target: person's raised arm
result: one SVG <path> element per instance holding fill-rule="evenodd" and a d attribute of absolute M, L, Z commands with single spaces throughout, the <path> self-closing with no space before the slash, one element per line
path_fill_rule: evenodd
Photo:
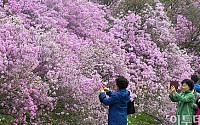
<path fill-rule="evenodd" d="M 174 94 L 170 94 L 169 97 L 172 102 L 178 102 L 177 97 L 176 99 L 175 92 Z"/>
<path fill-rule="evenodd" d="M 195 99 L 193 94 L 190 94 L 184 97 L 177 93 L 175 93 L 175 98 L 176 96 L 177 101 L 186 102 L 194 102 Z"/>
<path fill-rule="evenodd" d="M 101 92 L 100 95 L 100 99 L 103 104 L 107 106 L 110 105 L 111 105 L 117 102 L 117 95 L 113 93 L 111 94 L 109 98 L 106 98 L 106 94 L 103 92 Z"/>
<path fill-rule="evenodd" d="M 172 102 L 178 102 L 177 97 L 175 95 L 176 90 L 174 86 L 171 86 L 173 87 L 169 89 L 169 93 L 170 93 L 169 97 Z"/>

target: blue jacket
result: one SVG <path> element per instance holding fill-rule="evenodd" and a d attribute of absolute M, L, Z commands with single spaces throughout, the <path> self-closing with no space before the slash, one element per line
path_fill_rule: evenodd
<path fill-rule="evenodd" d="M 111 91 L 110 91 L 106 93 L 109 97 L 110 98 L 106 98 L 106 96 L 104 92 L 100 93 L 100 100 L 104 105 L 109 106 L 108 123 L 108 125 L 127 125 L 127 104 L 130 100 L 130 92 L 126 89 L 119 89 L 121 90 L 117 90 L 117 91 L 112 93 Z"/>
<path fill-rule="evenodd" d="M 194 85 L 195 86 L 195 90 L 200 93 L 200 86 L 196 81 Z"/>

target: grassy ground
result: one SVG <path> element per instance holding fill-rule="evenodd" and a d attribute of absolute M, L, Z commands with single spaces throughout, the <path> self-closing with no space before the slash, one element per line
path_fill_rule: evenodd
<path fill-rule="evenodd" d="M 131 116 L 128 116 L 128 125 L 159 125 L 160 123 L 155 121 L 152 117 L 144 113 L 138 113 Z"/>
<path fill-rule="evenodd" d="M 144 113 L 137 113 L 133 115 L 129 115 L 128 118 L 128 125 L 160 125 L 160 123 L 156 122 L 152 117 Z M 59 123 L 74 123 L 74 121 L 80 120 L 79 119 L 79 117 L 75 115 L 71 114 L 67 115 L 57 115 L 56 113 L 52 113 L 54 114 L 51 114 L 51 118 L 53 119 L 52 125 Z M 6 115 L 1 115 L 0 113 L 0 125 L 11 125 L 10 120 L 14 118 L 11 117 Z M 58 109 L 56 110 L 61 110 L 59 109 Z"/>
<path fill-rule="evenodd" d="M 10 122 L 13 118 L 11 116 L 5 115 L 0 114 L 0 125 L 10 125 L 12 123 Z"/>

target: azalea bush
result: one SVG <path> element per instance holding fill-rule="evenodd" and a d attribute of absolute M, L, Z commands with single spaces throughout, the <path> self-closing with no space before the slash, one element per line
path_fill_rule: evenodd
<path fill-rule="evenodd" d="M 176 39 L 173 33 L 174 30 L 171 23 L 164 13 L 163 8 L 161 3 L 157 2 L 155 9 L 148 4 L 145 11 L 144 9 L 142 16 L 131 13 L 127 16 L 126 16 L 120 20 L 122 21 L 116 20 L 116 24 L 111 30 L 116 36 L 119 40 L 119 41 L 123 41 L 126 52 L 127 59 L 127 63 L 129 70 L 131 84 L 129 89 L 133 92 L 132 98 L 136 97 L 135 100 L 138 105 L 138 111 L 144 112 L 148 112 L 149 114 L 153 114 L 159 118 L 162 114 L 163 121 L 166 115 L 171 115 L 175 112 L 172 102 L 171 105 L 168 96 L 168 86 L 170 80 L 176 80 L 180 81 L 186 78 L 189 78 L 193 71 L 191 67 L 189 62 L 193 61 L 190 57 L 175 44 Z"/>

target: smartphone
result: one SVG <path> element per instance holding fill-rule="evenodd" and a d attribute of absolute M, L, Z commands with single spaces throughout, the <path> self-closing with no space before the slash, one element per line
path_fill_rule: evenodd
<path fill-rule="evenodd" d="M 178 82 L 179 81 L 170 81 L 170 90 L 173 85 L 177 91 L 178 89 L 178 85 L 179 87 Z"/>

